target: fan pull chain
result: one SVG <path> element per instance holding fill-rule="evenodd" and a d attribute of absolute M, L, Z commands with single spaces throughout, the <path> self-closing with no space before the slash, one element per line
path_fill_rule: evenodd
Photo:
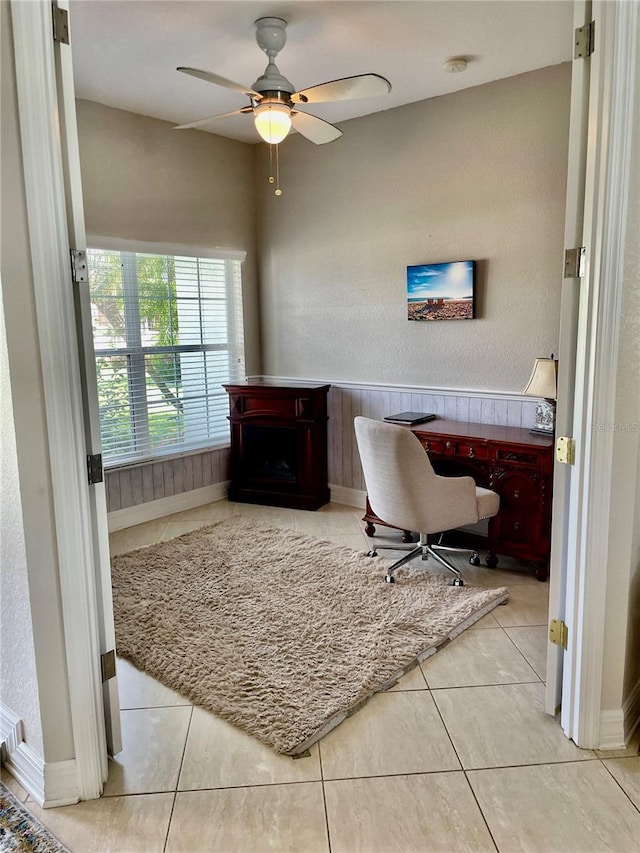
<path fill-rule="evenodd" d="M 280 179 L 279 168 L 279 147 L 280 146 L 276 145 L 276 184 L 275 195 L 279 197 L 282 195 L 282 189 L 280 188 L 280 184 L 279 177 Z"/>
<path fill-rule="evenodd" d="M 273 185 L 275 182 L 276 186 L 274 193 L 278 197 L 282 195 L 282 190 L 279 184 L 279 152 L 278 145 L 269 144 L 269 169 L 270 173 L 268 178 L 268 182 Z M 275 178 L 274 175 L 273 150 L 275 147 Z"/>

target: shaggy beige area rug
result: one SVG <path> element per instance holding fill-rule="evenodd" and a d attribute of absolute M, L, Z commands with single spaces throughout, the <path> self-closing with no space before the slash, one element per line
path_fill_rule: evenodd
<path fill-rule="evenodd" d="M 118 653 L 153 677 L 284 754 L 299 755 L 367 701 L 376 692 L 387 689 L 403 674 L 506 599 L 507 590 L 448 586 L 448 576 L 428 573 L 419 559 L 396 573 L 397 583 L 389 585 L 382 582 L 389 559 L 375 558 L 289 530 L 231 518 L 167 541 L 113 558 L 112 575 Z"/>

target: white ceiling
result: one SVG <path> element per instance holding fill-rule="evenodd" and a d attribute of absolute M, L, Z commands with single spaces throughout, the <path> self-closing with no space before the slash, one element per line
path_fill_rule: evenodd
<path fill-rule="evenodd" d="M 204 69 L 250 86 L 263 71 L 268 60 L 255 41 L 254 19 L 265 16 L 278 16 L 288 21 L 288 42 L 276 60 L 281 72 L 299 89 L 338 78 L 374 71 L 390 79 L 393 91 L 386 97 L 317 105 L 305 110 L 333 123 L 463 89 L 572 59 L 572 0 L 449 0 L 321 2 L 314 0 L 285 0 L 281 2 L 240 0 L 70 0 L 70 23 L 77 97 L 180 124 L 246 106 L 250 103 L 242 94 L 175 72 L 179 64 Z M 259 141 L 250 117 L 244 115 L 207 124 L 205 130 L 249 142 Z M 470 59 L 467 71 L 455 75 L 441 68 L 446 59 L 461 56 Z"/>

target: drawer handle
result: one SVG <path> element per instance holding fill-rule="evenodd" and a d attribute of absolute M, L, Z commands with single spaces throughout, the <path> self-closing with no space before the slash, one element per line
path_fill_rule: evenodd
<path fill-rule="evenodd" d="M 520 522 L 514 522 L 514 523 L 513 527 L 514 531 L 518 531 L 520 527 Z"/>
<path fill-rule="evenodd" d="M 452 447 L 452 443 L 450 441 L 446 441 L 448 442 L 445 442 L 445 446 L 448 450 L 449 449 Z"/>
<path fill-rule="evenodd" d="M 473 447 L 469 447 L 468 455 L 470 459 L 475 457 L 475 451 Z"/>
<path fill-rule="evenodd" d="M 519 490 L 514 490 L 513 496 L 515 500 L 519 498 Z"/>
<path fill-rule="evenodd" d="M 430 445 L 429 441 L 425 441 L 424 446 L 425 451 L 428 452 L 430 449 Z"/>

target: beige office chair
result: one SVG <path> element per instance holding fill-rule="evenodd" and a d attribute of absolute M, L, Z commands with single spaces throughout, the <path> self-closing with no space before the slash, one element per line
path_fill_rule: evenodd
<path fill-rule="evenodd" d="M 453 548 L 428 542 L 428 535 L 437 534 L 496 515 L 499 508 L 499 494 L 476 485 L 472 477 L 442 477 L 435 473 L 427 454 L 413 432 L 406 427 L 357 416 L 353 422 L 370 506 L 379 519 L 395 527 L 420 533 L 420 543 L 388 568 L 384 581 L 394 583 L 393 574 L 398 567 L 420 556 L 424 560 L 432 557 L 454 574 L 453 585 L 462 586 L 464 582 L 460 570 L 443 556 L 443 552 L 464 553 L 476 553 L 467 549 Z M 377 556 L 376 548 L 369 555 Z"/>

